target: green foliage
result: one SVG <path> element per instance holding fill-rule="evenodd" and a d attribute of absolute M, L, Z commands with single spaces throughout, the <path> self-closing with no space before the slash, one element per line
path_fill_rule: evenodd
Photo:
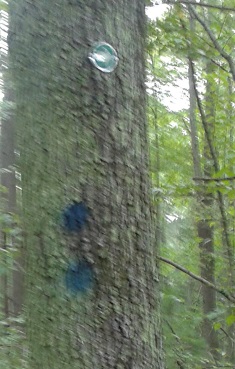
<path fill-rule="evenodd" d="M 4 319 L 1 313 L 0 318 L 0 367 L 10 369 L 27 369 L 27 349 L 25 336 L 24 329 L 24 320 L 22 317 L 16 318 L 12 318 Z"/>
<path fill-rule="evenodd" d="M 230 315 L 226 317 L 226 323 L 229 327 L 235 323 L 235 315 Z"/>
<path fill-rule="evenodd" d="M 12 111 L 13 112 L 15 107 L 13 103 L 12 102 L 2 101 L 1 100 L 0 105 L 1 119 L 4 120 L 8 118 L 12 115 Z"/>
<path fill-rule="evenodd" d="M 0 3 L 0 11 L 4 11 L 7 12 L 8 10 L 8 5 L 7 1 L 3 0 L 1 0 Z"/>
<path fill-rule="evenodd" d="M 202 241 L 197 237 L 196 223 L 203 216 L 214 230 L 215 260 L 215 283 L 229 290 L 229 280 L 227 251 L 224 239 L 224 230 L 221 225 L 221 214 L 217 201 L 218 193 L 223 196 L 228 228 L 228 237 L 234 245 L 234 203 L 235 193 L 234 180 L 220 181 L 221 178 L 234 177 L 235 173 L 234 114 L 235 100 L 228 63 L 216 48 L 202 25 L 195 20 L 192 28 L 188 10 L 185 5 L 174 4 L 162 18 L 149 22 L 147 51 L 148 55 L 149 102 L 148 107 L 151 153 L 151 171 L 153 183 L 154 202 L 156 209 L 162 256 L 174 261 L 194 273 L 200 275 L 199 252 L 198 244 Z M 209 366 L 213 367 L 213 361 L 209 358 L 206 343 L 202 337 L 202 314 L 201 285 L 166 264 L 161 263 L 161 269 L 163 282 L 162 307 L 164 326 L 166 356 L 168 368 L 177 367 L 177 359 L 182 363 L 182 367 L 199 368 Z M 189 119 L 188 64 L 189 55 L 193 61 L 195 70 L 196 86 L 203 111 L 208 111 L 208 97 L 205 91 L 209 82 L 213 109 L 213 121 L 206 116 L 209 124 L 213 126 L 211 137 L 218 161 L 219 171 L 212 173 L 212 177 L 218 180 L 205 182 L 193 180 L 193 166 Z M 194 8 L 203 21 L 207 24 L 221 47 L 229 54 L 234 55 L 234 34 L 232 30 L 234 22 L 234 13 L 222 12 L 217 9 L 198 7 Z M 234 315 L 226 301 L 218 296 L 217 309 L 207 316 L 220 340 L 221 365 L 231 365 L 233 356 L 229 347 L 234 323 Z M 205 133 L 197 105 L 195 113 L 198 130 L 197 134 L 201 154 L 200 158 L 202 169 L 212 165 L 211 157 L 203 157 L 205 146 Z M 200 192 L 211 196 L 213 203 L 209 210 L 201 203 L 199 215 L 196 195 Z M 235 6 L 230 0 L 226 2 L 216 1 L 215 4 L 221 6 Z M 213 66 L 209 71 L 206 66 L 210 60 Z M 179 92 L 183 96 L 179 100 Z"/>
<path fill-rule="evenodd" d="M 0 277 L 1 283 L 7 282 L 7 290 L 1 289 L 0 300 L 0 368 L 17 369 L 26 369 L 26 357 L 27 353 L 25 341 L 24 325 L 24 321 L 23 317 L 14 318 L 14 317 L 5 316 L 4 311 L 4 304 L 6 300 L 9 305 L 11 305 L 11 301 L 8 295 L 12 281 L 12 273 L 15 267 L 15 263 L 19 252 L 15 244 L 21 243 L 21 231 L 19 218 L 16 214 L 0 212 L 1 243 L 0 252 Z M 5 192 L 5 187 L 1 192 L 1 193 Z"/>

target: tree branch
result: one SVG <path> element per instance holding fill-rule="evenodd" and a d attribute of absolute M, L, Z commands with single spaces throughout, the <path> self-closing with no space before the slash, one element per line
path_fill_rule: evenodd
<path fill-rule="evenodd" d="M 196 98 L 201 120 L 205 134 L 206 138 L 210 151 L 211 156 L 213 160 L 213 164 L 215 172 L 218 172 L 219 170 L 219 166 L 215 151 L 213 146 L 212 141 L 208 127 L 206 118 L 201 101 L 198 94 L 195 69 L 192 60 L 189 60 L 190 66 L 191 64 L 192 73 L 192 77 L 194 88 Z"/>
<path fill-rule="evenodd" d="M 170 323 L 169 324 L 168 320 L 164 319 L 164 320 L 169 328 L 171 332 L 176 340 L 178 344 L 177 346 L 176 344 L 176 349 L 174 349 L 175 354 L 179 357 L 179 358 L 180 359 L 176 360 L 176 362 L 180 369 L 185 369 L 182 361 L 182 355 L 181 355 L 176 351 L 180 351 L 180 354 L 182 350 L 183 351 L 180 347 L 179 345 L 181 344 L 179 337 L 178 337 Z"/>
<path fill-rule="evenodd" d="M 220 287 L 215 286 L 214 284 L 203 278 L 191 272 L 187 269 L 176 263 L 166 258 L 159 256 L 158 255 L 158 259 L 170 265 L 188 275 L 194 279 L 215 290 L 219 293 L 223 295 L 226 299 L 233 303 L 235 303 L 235 297 L 231 295 L 225 291 Z"/>
<path fill-rule="evenodd" d="M 221 65 L 213 59 L 210 58 L 206 55 L 201 54 L 203 53 L 198 52 L 198 55 L 203 58 L 207 60 L 209 60 L 219 68 L 227 73 L 229 73 L 229 70 L 228 70 Z"/>
<path fill-rule="evenodd" d="M 199 3 L 195 1 L 179 0 L 165 0 L 167 1 L 163 1 L 163 3 L 171 5 L 178 4 L 187 4 L 199 6 L 207 8 L 216 9 L 218 9 L 222 11 L 226 11 L 235 12 L 235 8 L 223 6 L 207 4 L 208 3 Z"/>
<path fill-rule="evenodd" d="M 190 11 L 197 20 L 202 26 L 211 40 L 215 48 L 220 54 L 227 62 L 230 68 L 230 71 L 232 75 L 234 82 L 235 80 L 235 65 L 234 65 L 232 57 L 227 53 L 225 52 L 219 43 L 211 30 L 206 23 L 198 14 L 193 7 L 193 6 L 188 3 L 188 7 Z"/>
<path fill-rule="evenodd" d="M 213 181 L 217 182 L 226 181 L 230 181 L 235 180 L 235 176 L 231 176 L 233 177 L 219 178 L 207 178 L 201 177 L 203 178 L 198 177 L 194 177 L 193 180 L 198 181 L 203 181 L 208 182 Z"/>

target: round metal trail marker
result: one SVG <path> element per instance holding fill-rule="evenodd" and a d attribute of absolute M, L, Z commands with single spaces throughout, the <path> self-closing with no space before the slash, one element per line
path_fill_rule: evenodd
<path fill-rule="evenodd" d="M 91 62 L 95 67 L 103 72 L 108 73 L 113 72 L 116 67 L 117 67 L 119 59 L 118 59 L 116 50 L 110 45 L 107 43 L 103 42 L 99 42 L 94 45 L 93 48 L 88 57 Z"/>

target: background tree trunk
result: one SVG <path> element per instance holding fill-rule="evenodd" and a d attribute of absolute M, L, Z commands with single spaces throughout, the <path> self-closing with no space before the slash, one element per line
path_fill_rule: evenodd
<path fill-rule="evenodd" d="M 14 127 L 13 118 L 9 106 L 12 102 L 12 97 L 9 91 L 5 91 L 4 99 L 5 109 L 4 115 L 1 120 L 1 155 L 0 153 L 1 161 L 1 173 L 0 175 L 2 188 L 1 195 L 1 210 L 5 215 L 6 223 L 4 220 L 1 226 L 0 236 L 1 240 L 1 246 L 6 252 L 2 255 L 5 260 L 5 268 L 8 269 L 9 265 L 9 259 L 7 255 L 9 247 L 12 247 L 14 242 L 9 231 L 5 231 L 13 227 L 12 217 L 16 210 L 16 183 L 14 166 L 15 164 L 15 158 Z M 11 270 L 1 275 L 2 294 L 4 302 L 3 301 L 4 308 L 3 308 L 6 318 L 13 312 L 18 314 L 21 304 L 21 298 L 22 290 L 19 283 L 21 279 L 17 278 L 17 286 L 20 287 L 15 289 L 16 294 L 14 296 L 12 289 L 12 284 L 14 284 L 14 277 L 11 277 Z M 14 275 L 18 274 L 17 267 L 13 273 Z M 4 67 L 6 66 L 4 62 Z"/>
<path fill-rule="evenodd" d="M 156 256 L 150 210 L 150 187 L 148 179 L 148 146 L 146 135 L 144 69 L 144 45 L 145 23 L 144 6 L 142 0 L 124 1 L 85 0 L 78 2 L 74 0 L 59 0 L 52 6 L 50 1 L 41 1 L 11 0 L 10 5 L 10 35 L 9 40 L 12 77 L 14 81 L 17 107 L 16 114 L 20 143 L 23 196 L 24 228 L 26 234 L 27 264 L 27 291 L 26 302 L 30 363 L 32 369 L 102 368 L 119 369 L 163 368 L 158 303 Z M 82 258 L 92 263 L 95 274 L 95 282 L 92 290 L 88 293 L 76 296 L 68 294 L 62 281 L 70 260 L 75 261 Z M 73 200 L 83 200 L 91 210 L 88 224 L 78 236 L 66 234 L 60 228 L 62 209 Z M 107 41 L 117 49 L 120 59 L 118 68 L 112 74 L 104 74 L 93 67 L 88 60 L 89 48 L 97 41 Z"/>
<path fill-rule="evenodd" d="M 8 272 L 3 274 L 1 278 L 2 283 L 5 315 L 7 317 L 11 314 L 17 315 L 21 312 L 23 300 L 23 287 L 22 258 L 20 246 L 16 241 L 12 231 L 14 231 L 17 226 L 14 218 L 16 213 L 16 185 L 15 166 L 16 162 L 15 157 L 15 131 L 12 102 L 13 104 L 13 95 L 11 87 L 7 80 L 8 62 L 7 47 L 6 30 L 8 22 L 8 18 L 5 12 L 1 12 L 1 27 L 4 29 L 0 36 L 2 45 L 1 50 L 1 71 L 5 82 L 2 92 L 4 94 L 1 118 L 0 155 L 0 166 L 1 168 L 0 179 L 3 190 L 1 193 L 1 211 L 8 216 L 8 224 L 1 224 L 1 228 L 0 235 L 2 248 L 5 248 L 6 251 L 4 256 L 5 260 L 5 268 L 9 269 L 9 258 L 8 254 L 9 248 L 17 248 L 18 255 L 15 259 L 14 266 Z"/>
<path fill-rule="evenodd" d="M 200 219 L 197 223 L 197 230 L 198 236 L 201 240 L 199 244 L 200 252 L 200 259 L 201 277 L 215 285 L 215 267 L 214 254 L 213 233 L 213 229 L 211 225 L 212 218 L 213 196 L 202 187 L 197 193 L 196 197 L 197 205 L 196 205 Z M 202 297 L 203 315 L 204 315 L 202 332 L 205 339 L 210 350 L 212 357 L 217 360 L 219 357 L 219 344 L 216 332 L 213 327 L 213 321 L 207 318 L 209 314 L 216 310 L 216 294 L 215 290 L 205 285 L 202 285 L 201 290 Z M 189 81 L 190 110 L 189 114 L 190 118 L 190 126 L 192 153 L 194 177 L 201 178 L 202 169 L 201 171 L 200 154 L 198 140 L 198 134 L 196 118 L 196 101 L 194 76 L 193 65 L 193 61 L 189 53 L 189 67 L 188 71 Z M 213 128 L 214 111 L 213 107 L 211 86 L 210 82 L 207 82 L 206 95 L 206 102 L 208 129 L 210 133 Z M 213 164 L 208 144 L 205 136 L 204 153 L 204 176 L 209 177 L 213 175 Z M 193 35 L 195 28 L 194 21 L 190 13 L 190 30 Z M 211 71 L 212 65 L 208 62 L 207 69 L 208 75 Z"/>
<path fill-rule="evenodd" d="M 213 226 L 210 224 L 213 218 L 213 210 L 214 204 L 213 195 L 209 193 L 209 191 L 202 193 L 201 202 L 203 219 L 198 224 L 198 235 L 201 240 L 199 245 L 200 249 L 200 254 L 201 276 L 205 279 L 214 284 L 215 284 L 215 260 L 214 249 L 213 230 Z M 213 327 L 213 320 L 208 317 L 210 313 L 214 312 L 216 309 L 216 291 L 208 286 L 202 285 L 201 289 L 202 293 L 204 321 L 203 322 L 203 333 L 211 353 L 214 359 L 218 360 L 220 356 L 219 353 L 219 343 L 217 333 Z M 206 105 L 206 120 L 208 124 L 208 129 L 210 133 L 213 132 L 214 120 L 214 116 L 213 93 L 210 81 L 210 74 L 213 70 L 213 65 L 208 61 L 207 68 L 207 73 L 208 79 L 206 89 L 206 95 L 205 99 Z M 213 173 L 213 163 L 208 145 L 205 138 L 204 157 L 204 177 L 212 177 Z"/>

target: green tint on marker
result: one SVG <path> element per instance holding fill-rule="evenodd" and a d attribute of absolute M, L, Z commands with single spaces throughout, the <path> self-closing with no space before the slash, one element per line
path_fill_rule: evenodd
<path fill-rule="evenodd" d="M 108 73 L 112 72 L 117 67 L 119 59 L 118 59 L 116 50 L 110 45 L 104 42 L 101 42 L 94 45 L 92 51 L 89 55 L 89 59 L 91 62 L 95 67 L 103 72 Z"/>

